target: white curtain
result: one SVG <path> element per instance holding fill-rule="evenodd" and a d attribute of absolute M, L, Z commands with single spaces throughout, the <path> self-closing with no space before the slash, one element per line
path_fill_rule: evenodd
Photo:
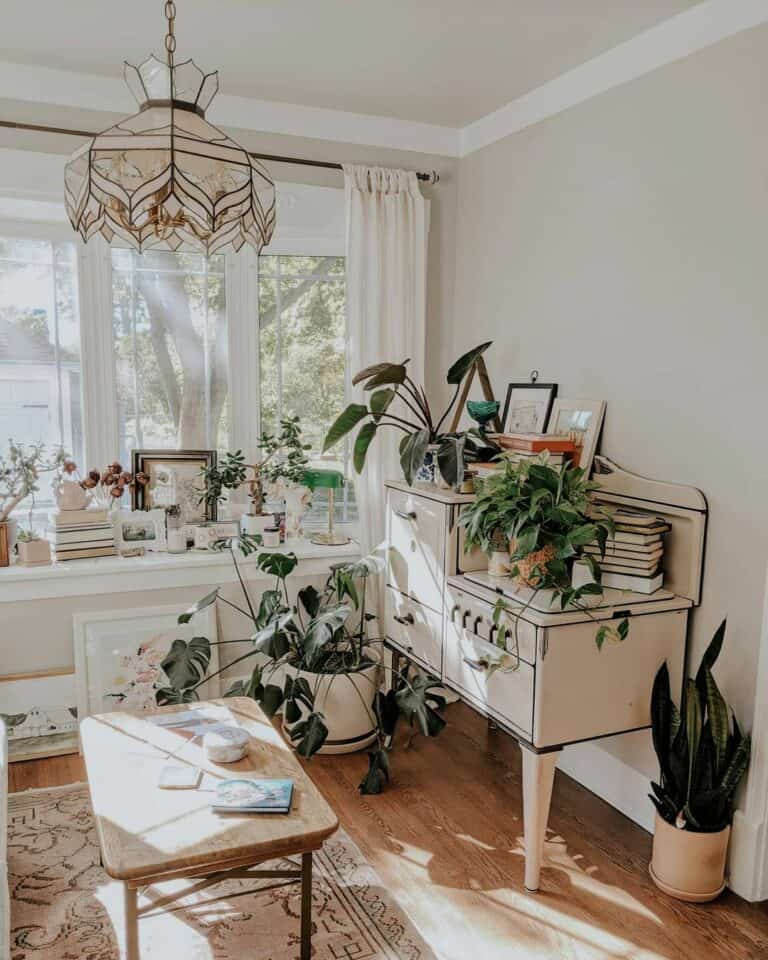
<path fill-rule="evenodd" d="M 350 345 L 349 362 L 350 378 L 361 369 L 375 363 L 387 361 L 396 362 L 409 358 L 409 374 L 416 383 L 423 384 L 426 318 L 426 273 L 429 202 L 422 196 L 415 172 L 355 165 L 344 165 L 346 205 L 346 287 Z M 402 432 L 388 427 L 380 430 L 369 449 L 365 469 L 355 480 L 360 522 L 361 548 L 365 554 L 381 543 L 384 535 L 384 480 L 401 478 L 397 446 Z M 352 400 L 363 401 L 361 386 L 352 389 Z"/>

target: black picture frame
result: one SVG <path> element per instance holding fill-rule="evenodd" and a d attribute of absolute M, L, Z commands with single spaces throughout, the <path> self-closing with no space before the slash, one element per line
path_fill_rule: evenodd
<path fill-rule="evenodd" d="M 529 382 L 522 383 L 509 383 L 506 396 L 502 421 L 502 432 L 546 432 L 554 401 L 557 395 L 558 385 L 553 383 Z M 543 421 L 523 431 L 518 427 L 511 429 L 507 419 L 512 408 L 514 391 L 540 390 L 547 391 L 548 395 L 542 398 L 545 402 Z"/>
<path fill-rule="evenodd" d="M 139 471 L 152 477 L 152 465 L 155 460 L 168 464 L 179 463 L 196 464 L 200 470 L 215 467 L 217 463 L 217 452 L 213 450 L 201 450 L 143 449 L 132 450 L 132 471 L 135 476 Z M 151 510 L 154 505 L 149 501 L 147 487 L 135 483 L 132 488 L 132 510 Z M 187 520 L 188 523 L 211 521 L 217 521 L 217 504 L 204 501 L 200 506 L 200 517 L 196 520 Z"/>

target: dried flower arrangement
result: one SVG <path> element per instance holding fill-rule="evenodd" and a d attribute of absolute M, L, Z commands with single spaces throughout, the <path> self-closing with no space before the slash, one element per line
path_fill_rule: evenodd
<path fill-rule="evenodd" d="M 91 493 L 94 504 L 103 509 L 109 509 L 121 499 L 126 491 L 133 489 L 138 485 L 145 486 L 149 481 L 149 477 L 143 472 L 132 473 L 125 471 L 118 461 L 113 461 L 103 472 L 92 468 L 80 483 L 81 487 Z M 72 464 L 75 470 L 77 465 Z"/>

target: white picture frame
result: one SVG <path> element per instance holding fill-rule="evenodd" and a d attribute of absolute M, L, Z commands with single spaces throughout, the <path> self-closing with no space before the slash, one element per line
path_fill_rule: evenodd
<path fill-rule="evenodd" d="M 577 465 L 585 470 L 588 477 L 591 473 L 594 457 L 596 453 L 606 408 L 606 402 L 602 400 L 590 400 L 562 398 L 555 398 L 547 427 L 547 434 L 570 437 L 581 447 Z"/>
<path fill-rule="evenodd" d="M 198 613 L 186 624 L 178 624 L 178 616 L 187 609 L 187 605 L 178 605 L 79 613 L 73 615 L 74 647 L 78 718 L 120 710 L 128 712 L 144 712 L 156 707 L 156 691 L 169 684 L 160 664 L 176 638 L 188 642 L 194 637 L 204 636 L 212 643 L 209 673 L 215 673 L 219 668 L 216 608 L 213 604 Z M 200 700 L 217 698 L 220 694 L 220 682 L 218 676 L 207 681 L 199 690 Z"/>
<path fill-rule="evenodd" d="M 160 508 L 149 510 L 122 510 L 117 513 L 114 523 L 115 544 L 118 552 L 138 547 L 144 547 L 147 551 L 162 552 L 167 549 L 166 526 L 165 511 Z M 141 536 L 143 530 L 147 535 Z"/>
<path fill-rule="evenodd" d="M 54 670 L 22 675 L 12 675 L 0 678 L 0 717 L 5 721 L 8 737 L 9 760 L 14 761 L 77 752 L 77 731 L 78 727 L 76 682 L 74 670 Z"/>

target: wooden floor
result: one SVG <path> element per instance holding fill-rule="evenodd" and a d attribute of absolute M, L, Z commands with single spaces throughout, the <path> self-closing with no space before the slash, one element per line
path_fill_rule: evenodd
<path fill-rule="evenodd" d="M 690 906 L 663 896 L 646 874 L 652 839 L 642 830 L 563 774 L 556 775 L 547 856 L 540 893 L 532 896 L 523 890 L 520 752 L 515 743 L 501 732 L 489 732 L 485 722 L 460 703 L 448 708 L 449 725 L 439 739 L 401 746 L 394 758 L 394 783 L 379 797 L 361 797 L 356 788 L 367 762 L 364 755 L 312 759 L 309 771 L 389 890 L 403 905 L 442 960 L 600 960 L 604 958 L 734 960 L 768 959 L 768 905 L 751 905 L 728 893 L 711 905 Z M 85 779 L 81 760 L 75 756 L 12 764 L 10 770 L 11 791 L 47 786 Z"/>

